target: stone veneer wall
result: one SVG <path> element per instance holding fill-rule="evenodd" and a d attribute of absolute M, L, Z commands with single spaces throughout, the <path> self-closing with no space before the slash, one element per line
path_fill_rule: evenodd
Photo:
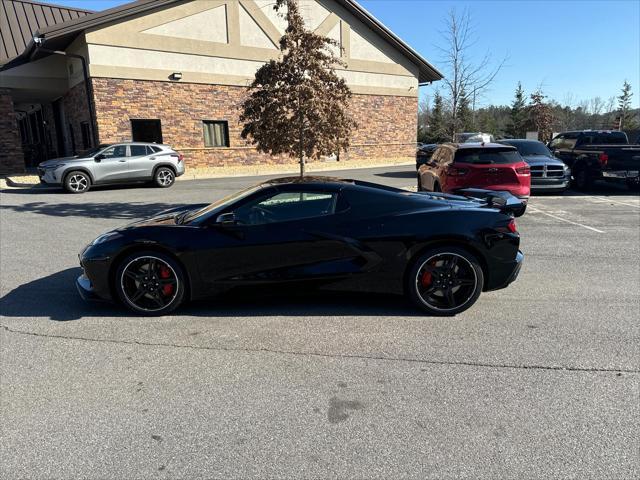
<path fill-rule="evenodd" d="M 92 78 L 100 143 L 131 140 L 131 119 L 161 119 L 163 141 L 184 154 L 187 167 L 212 167 L 230 165 L 248 165 L 262 163 L 283 163 L 292 161 L 284 157 L 274 157 L 260 153 L 240 136 L 242 128 L 239 120 L 241 104 L 247 93 L 247 89 L 242 87 L 102 78 Z M 341 159 L 394 158 L 415 159 L 418 99 L 413 97 L 363 95 L 354 95 L 349 109 L 359 125 L 352 138 L 352 145 L 347 153 L 341 153 Z M 230 148 L 204 148 L 202 120 L 228 120 Z"/>
<path fill-rule="evenodd" d="M 0 174 L 6 174 L 21 173 L 25 171 L 24 159 L 21 140 L 12 98 L 7 91 L 0 90 Z"/>
<path fill-rule="evenodd" d="M 87 102 L 86 89 L 84 81 L 72 87 L 64 96 L 62 100 L 65 122 L 65 143 L 70 152 L 71 146 L 70 128 L 72 129 L 76 148 L 76 152 L 84 150 L 82 142 L 82 137 L 81 122 L 90 122 L 90 114 Z"/>

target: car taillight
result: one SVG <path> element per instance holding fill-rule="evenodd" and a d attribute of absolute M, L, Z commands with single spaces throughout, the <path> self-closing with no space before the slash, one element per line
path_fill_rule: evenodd
<path fill-rule="evenodd" d="M 446 173 L 450 176 L 463 176 L 467 174 L 468 173 L 468 169 L 461 168 L 455 167 L 449 167 Z"/>
<path fill-rule="evenodd" d="M 184 157 L 184 155 L 183 154 L 179 154 L 178 157 L 178 162 L 182 162 Z"/>
<path fill-rule="evenodd" d="M 605 167 L 607 164 L 609 159 L 607 154 L 603 152 L 601 153 L 600 153 L 598 158 L 601 165 L 601 166 Z"/>
<path fill-rule="evenodd" d="M 526 166 L 523 166 L 516 168 L 516 173 L 520 175 L 530 175 L 530 168 L 527 164 Z"/>
<path fill-rule="evenodd" d="M 511 219 L 508 224 L 507 226 L 508 230 L 512 233 L 517 233 L 517 226 L 515 220 L 516 219 Z"/>

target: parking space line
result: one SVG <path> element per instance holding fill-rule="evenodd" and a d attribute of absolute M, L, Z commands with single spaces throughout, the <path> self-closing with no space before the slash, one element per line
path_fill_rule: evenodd
<path fill-rule="evenodd" d="M 528 207 L 528 209 L 534 213 L 541 213 L 555 219 L 574 225 L 582 227 L 586 229 L 594 231 L 598 233 L 605 233 L 604 231 L 597 229 L 593 227 L 569 220 L 563 218 L 543 211 L 536 208 Z"/>
<path fill-rule="evenodd" d="M 640 205 L 636 204 L 628 203 L 623 202 L 604 197 L 592 197 L 592 198 L 607 202 L 609 202 L 620 205 L 628 206 L 640 209 Z"/>

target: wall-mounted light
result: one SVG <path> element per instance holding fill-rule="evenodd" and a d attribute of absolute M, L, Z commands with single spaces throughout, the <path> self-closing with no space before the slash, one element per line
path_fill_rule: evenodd
<path fill-rule="evenodd" d="M 169 77 L 171 80 L 178 81 L 182 79 L 182 73 L 180 72 L 173 72 Z"/>

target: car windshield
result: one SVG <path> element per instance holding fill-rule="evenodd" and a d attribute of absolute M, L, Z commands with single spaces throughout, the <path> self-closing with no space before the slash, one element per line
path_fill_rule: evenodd
<path fill-rule="evenodd" d="M 533 156 L 537 155 L 546 156 L 551 156 L 551 154 L 547 147 L 541 142 L 530 141 L 532 142 L 516 142 L 518 143 L 504 142 L 505 143 L 515 146 L 520 154 L 523 156 Z"/>
<path fill-rule="evenodd" d="M 516 149 L 482 148 L 471 148 L 467 149 L 458 149 L 455 155 L 455 162 L 461 163 L 480 164 L 504 164 L 517 163 L 522 161 L 520 156 Z"/>
<path fill-rule="evenodd" d="M 262 188 L 262 185 L 256 185 L 234 193 L 229 195 L 199 210 L 187 213 L 182 223 L 187 223 L 202 219 L 214 213 L 223 209 L 229 205 L 248 196 Z"/>
<path fill-rule="evenodd" d="M 87 158 L 92 157 L 99 152 L 109 146 L 108 144 L 102 144 L 98 146 L 84 151 L 78 154 L 78 158 Z"/>

